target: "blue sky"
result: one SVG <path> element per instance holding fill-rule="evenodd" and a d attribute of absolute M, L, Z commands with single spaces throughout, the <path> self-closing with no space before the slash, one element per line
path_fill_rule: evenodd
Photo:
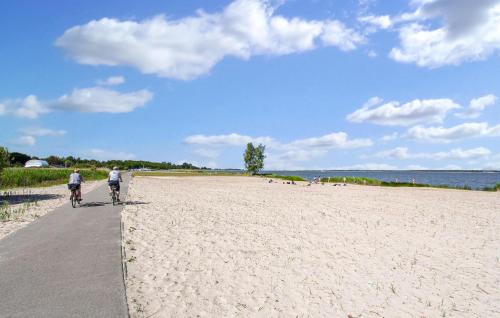
<path fill-rule="evenodd" d="M 436 0 L 393 1 L 357 0 L 330 1 L 310 0 L 266 1 L 262 0 L 208 1 L 30 1 L 0 2 L 0 27 L 3 31 L 0 53 L 0 143 L 10 149 L 39 156 L 68 155 L 100 159 L 137 159 L 178 162 L 186 161 L 217 168 L 240 168 L 246 142 L 264 143 L 267 147 L 266 169 L 500 169 L 500 75 L 500 1 Z"/>

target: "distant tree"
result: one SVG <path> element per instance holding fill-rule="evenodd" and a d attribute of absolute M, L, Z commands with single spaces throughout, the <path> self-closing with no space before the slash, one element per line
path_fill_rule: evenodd
<path fill-rule="evenodd" d="M 48 165 L 55 166 L 60 166 L 64 165 L 64 160 L 61 158 L 53 155 L 46 158 L 44 159 L 50 164 Z"/>
<path fill-rule="evenodd" d="M 0 146 L 0 179 L 1 181 L 2 174 L 2 170 L 6 167 L 10 165 L 9 154 L 7 148 Z"/>
<path fill-rule="evenodd" d="M 67 168 L 72 166 L 73 164 L 73 162 L 71 160 L 67 159 L 64 161 L 64 166 Z"/>
<path fill-rule="evenodd" d="M 9 154 L 10 160 L 10 164 L 13 166 L 24 166 L 24 165 L 27 161 L 31 159 L 32 158 L 28 155 L 23 153 L 15 152 L 13 152 Z"/>
<path fill-rule="evenodd" d="M 252 174 L 255 174 L 262 170 L 264 166 L 265 153 L 265 145 L 259 144 L 256 148 L 252 143 L 248 143 L 244 155 L 245 168 Z"/>

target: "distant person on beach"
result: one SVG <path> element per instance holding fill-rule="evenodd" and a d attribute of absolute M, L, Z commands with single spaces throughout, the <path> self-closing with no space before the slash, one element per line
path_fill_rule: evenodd
<path fill-rule="evenodd" d="M 119 197 L 120 191 L 120 182 L 122 182 L 122 179 L 120 171 L 119 171 L 117 166 L 116 166 L 109 172 L 108 179 L 109 190 L 110 196 L 112 193 L 112 186 L 115 186 L 116 190 L 117 197 L 117 201 L 120 201 Z"/>
<path fill-rule="evenodd" d="M 80 202 L 82 200 L 81 193 L 81 183 L 85 181 L 84 180 L 80 173 L 80 169 L 76 168 L 73 173 L 70 174 L 69 178 L 68 187 L 70 190 L 75 189 L 76 191 L 77 200 Z"/>

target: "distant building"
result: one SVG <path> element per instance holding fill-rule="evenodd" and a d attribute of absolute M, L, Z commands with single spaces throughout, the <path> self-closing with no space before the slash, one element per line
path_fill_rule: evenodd
<path fill-rule="evenodd" d="M 25 163 L 25 167 L 28 168 L 42 168 L 49 167 L 49 164 L 44 160 L 32 159 L 34 160 L 30 160 Z"/>

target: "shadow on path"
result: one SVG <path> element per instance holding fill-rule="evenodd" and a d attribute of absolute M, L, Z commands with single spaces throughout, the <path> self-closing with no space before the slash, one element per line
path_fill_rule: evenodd
<path fill-rule="evenodd" d="M 10 195 L 0 195 L 0 203 L 7 202 L 5 203 L 12 204 L 17 204 L 27 202 L 42 201 L 47 200 L 58 199 L 63 197 L 63 195 L 57 194 L 14 194 Z"/>
<path fill-rule="evenodd" d="M 83 203 L 79 206 L 83 208 L 96 207 L 109 205 L 113 205 L 111 201 L 107 202 L 109 201 L 104 202 L 100 201 L 101 202 L 91 202 Z M 116 205 L 126 206 L 127 205 L 138 205 L 149 204 L 148 202 L 134 201 L 122 201 L 124 202 L 120 202 Z"/>

